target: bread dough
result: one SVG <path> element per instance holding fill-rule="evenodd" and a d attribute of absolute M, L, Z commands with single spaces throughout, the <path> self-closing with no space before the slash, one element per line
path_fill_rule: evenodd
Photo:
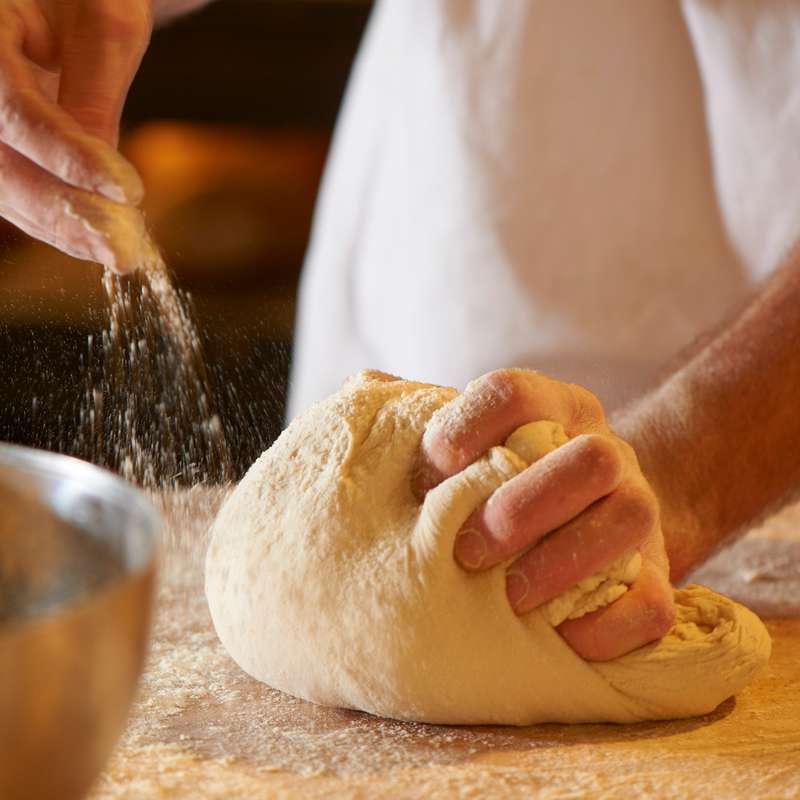
<path fill-rule="evenodd" d="M 743 687 L 769 658 L 770 640 L 760 620 L 748 610 L 697 585 L 676 592 L 679 619 L 665 638 L 610 662 L 588 662 L 577 656 L 554 630 L 545 607 L 517 618 L 506 599 L 504 565 L 479 573 L 464 572 L 453 559 L 454 537 L 471 512 L 505 481 L 516 475 L 535 454 L 522 458 L 507 447 L 495 447 L 476 462 L 430 491 L 421 505 L 412 492 L 411 477 L 425 425 L 434 413 L 458 395 L 454 390 L 406 381 L 381 381 L 366 372 L 292 422 L 270 449 L 256 461 L 219 513 L 213 527 L 206 567 L 206 592 L 213 621 L 224 646 L 245 671 L 272 686 L 315 703 L 358 709 L 393 718 L 452 724 L 530 724 L 542 722 L 626 722 L 705 714 Z M 571 591 L 567 616 L 610 577 L 605 574 L 597 585 Z M 610 581 L 625 592 L 627 561 Z"/>

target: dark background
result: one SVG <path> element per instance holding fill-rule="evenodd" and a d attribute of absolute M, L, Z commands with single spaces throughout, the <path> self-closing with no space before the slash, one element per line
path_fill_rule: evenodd
<path fill-rule="evenodd" d="M 352 62 L 370 11 L 369 3 L 328 0 L 221 0 L 156 32 L 129 96 L 124 116 L 121 148 L 141 172 L 148 192 L 143 209 L 179 285 L 191 293 L 214 380 L 223 423 L 230 430 L 239 473 L 275 438 L 282 427 L 298 277 L 308 237 L 314 202 L 333 126 Z M 85 392 L 87 337 L 102 330 L 108 318 L 98 268 L 69 258 L 0 224 L 0 439 L 76 453 L 79 408 Z M 248 407 L 255 424 L 235 425 L 242 404 Z"/>

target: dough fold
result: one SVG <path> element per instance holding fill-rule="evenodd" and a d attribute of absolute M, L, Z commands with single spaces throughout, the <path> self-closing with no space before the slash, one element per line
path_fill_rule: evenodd
<path fill-rule="evenodd" d="M 425 425 L 437 410 L 457 396 L 454 390 L 406 381 L 379 381 L 367 372 L 293 421 L 271 448 L 257 460 L 221 510 L 214 525 L 206 563 L 206 593 L 215 628 L 228 651 L 246 672 L 274 687 L 312 702 L 357 709 L 393 718 L 451 724 L 531 724 L 543 722 L 627 722 L 704 714 L 741 689 L 768 660 L 771 642 L 763 625 L 752 612 L 700 586 L 677 591 L 678 622 L 664 639 L 610 662 L 586 662 L 575 654 L 553 629 L 550 605 L 517 618 L 506 600 L 504 567 L 471 574 L 458 567 L 452 556 L 454 538 L 469 514 L 497 488 L 527 465 L 508 447 L 494 447 L 483 457 L 430 492 L 421 506 L 411 490 L 411 477 Z M 568 613 L 587 611 L 581 605 L 608 577 L 577 591 Z M 618 592 L 630 578 L 626 561 L 610 579 Z"/>

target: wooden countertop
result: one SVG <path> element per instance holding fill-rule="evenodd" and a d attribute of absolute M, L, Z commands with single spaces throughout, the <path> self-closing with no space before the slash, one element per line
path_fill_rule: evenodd
<path fill-rule="evenodd" d="M 133 798 L 409 797 L 667 798 L 800 797 L 800 618 L 767 621 L 775 645 L 769 666 L 746 690 L 707 716 L 690 720 L 630 725 L 544 725 L 525 728 L 461 728 L 402 723 L 349 711 L 318 707 L 276 692 L 248 677 L 226 656 L 211 626 L 200 583 L 204 528 L 198 506 L 211 513 L 218 499 L 195 494 L 171 507 L 171 520 L 151 654 L 129 728 L 92 794 L 92 799 Z M 790 582 L 800 575 L 800 557 L 792 575 L 782 577 Z M 762 531 L 756 542 L 770 538 Z"/>

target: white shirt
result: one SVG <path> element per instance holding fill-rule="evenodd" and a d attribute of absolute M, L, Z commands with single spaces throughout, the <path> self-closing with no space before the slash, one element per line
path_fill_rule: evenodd
<path fill-rule="evenodd" d="M 301 288 L 289 412 L 290 416 L 334 390 L 347 375 L 368 366 L 410 378 L 459 387 L 483 372 L 502 366 L 526 366 L 589 387 L 612 409 L 648 386 L 659 370 L 700 332 L 719 321 L 778 261 L 800 230 L 800 4 L 738 0 L 676 3 L 627 0 L 585 3 L 533 0 L 383 0 L 375 8 L 352 75 L 321 192 Z"/>

